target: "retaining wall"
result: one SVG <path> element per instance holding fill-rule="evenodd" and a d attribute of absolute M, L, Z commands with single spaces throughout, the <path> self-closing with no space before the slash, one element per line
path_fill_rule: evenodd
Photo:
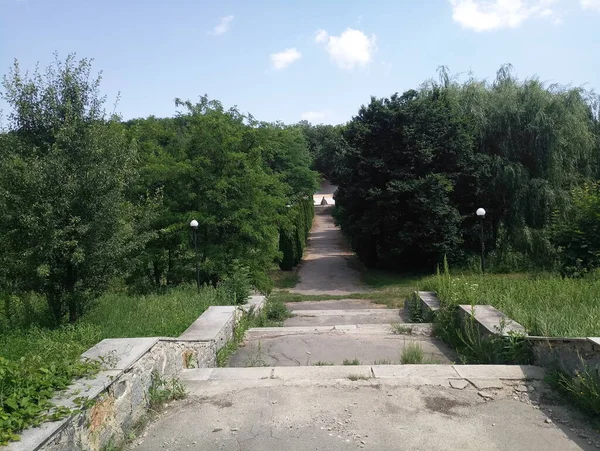
<path fill-rule="evenodd" d="M 21 441 L 8 444 L 7 451 L 98 451 L 111 446 L 116 447 L 124 441 L 129 433 L 147 415 L 149 404 L 149 391 L 154 373 L 168 379 L 178 376 L 184 368 L 215 368 L 217 352 L 233 337 L 234 330 L 243 312 L 253 308 L 260 311 L 265 301 L 264 296 L 253 296 L 243 307 L 225 306 L 210 307 L 178 338 L 147 338 L 105 339 L 83 354 L 81 358 L 100 359 L 103 363 L 103 370 L 92 379 L 80 379 L 53 399 L 55 405 L 76 408 L 75 398 L 85 398 L 93 401 L 91 406 L 62 420 L 44 423 L 39 427 L 26 429 L 21 435 Z"/>

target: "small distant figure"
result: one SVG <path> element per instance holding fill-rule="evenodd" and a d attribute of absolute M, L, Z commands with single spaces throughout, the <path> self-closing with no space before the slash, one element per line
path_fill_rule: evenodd
<path fill-rule="evenodd" d="M 322 206 L 327 205 L 327 201 L 326 201 L 325 197 L 323 197 L 321 202 L 320 205 Z"/>

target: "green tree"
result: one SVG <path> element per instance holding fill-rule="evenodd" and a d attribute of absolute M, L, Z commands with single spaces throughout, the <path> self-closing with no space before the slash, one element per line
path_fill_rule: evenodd
<path fill-rule="evenodd" d="M 55 320 L 60 321 L 67 312 L 70 322 L 76 321 L 88 302 L 103 291 L 125 257 L 141 245 L 145 235 L 134 233 L 135 208 L 125 198 L 125 191 L 135 178 L 136 151 L 128 142 L 117 117 L 108 117 L 103 109 L 104 99 L 99 94 L 100 76 L 94 78 L 91 73 L 91 61 L 70 56 L 63 63 L 58 59 L 43 73 L 23 74 L 17 62 L 3 81 L 2 97 L 11 108 L 7 132 L 0 141 L 0 227 L 3 232 L 0 251 L 8 268 L 3 283 L 13 290 L 34 290 L 44 294 Z"/>

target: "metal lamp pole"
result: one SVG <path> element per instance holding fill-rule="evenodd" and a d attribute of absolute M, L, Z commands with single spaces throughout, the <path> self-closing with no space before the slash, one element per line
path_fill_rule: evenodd
<path fill-rule="evenodd" d="M 196 277 L 197 287 L 198 293 L 200 290 L 200 286 L 199 263 L 198 252 L 197 237 L 198 221 L 194 219 L 190 223 L 190 227 L 192 228 L 193 232 L 193 237 L 195 252 Z"/>
<path fill-rule="evenodd" d="M 484 208 L 479 208 L 476 212 L 477 215 L 480 219 L 480 226 L 481 254 L 481 267 L 482 273 L 485 273 L 485 256 L 484 233 L 484 220 L 486 212 Z"/>

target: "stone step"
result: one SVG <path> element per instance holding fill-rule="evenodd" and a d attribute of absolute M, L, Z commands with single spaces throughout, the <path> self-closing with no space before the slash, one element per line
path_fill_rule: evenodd
<path fill-rule="evenodd" d="M 391 335 L 415 335 L 432 336 L 432 323 L 389 323 L 387 324 L 351 324 L 316 326 L 301 326 L 279 327 L 267 327 L 251 328 L 246 331 L 245 338 L 250 339 L 265 337 L 274 337 L 288 335 L 315 335 L 336 333 L 341 334 L 374 335 L 388 336 Z"/>
<path fill-rule="evenodd" d="M 275 366 L 244 368 L 213 368 L 184 370 L 180 376 L 180 380 L 192 395 L 210 396 L 211 388 L 220 392 L 252 387 L 289 385 L 316 386 L 326 386 L 334 384 L 347 384 L 407 386 L 435 385 L 456 388 L 465 388 L 470 386 L 478 390 L 502 389 L 504 385 L 514 385 L 524 381 L 542 380 L 544 376 L 544 369 L 534 366 L 504 365 L 447 365 L 371 365 L 349 366 L 315 366 L 281 367 Z"/>
<path fill-rule="evenodd" d="M 291 311 L 293 317 L 287 319 L 284 323 L 284 327 L 299 326 L 325 326 L 342 325 L 365 324 L 380 324 L 403 323 L 408 321 L 408 317 L 404 310 L 396 309 L 341 309 L 335 310 L 331 309 L 321 310 L 307 310 L 302 309 Z"/>
<path fill-rule="evenodd" d="M 334 309 L 332 310 L 368 309 L 386 309 L 385 304 L 376 304 L 369 300 L 365 299 L 338 299 L 336 300 L 310 301 L 292 302 L 287 302 L 286 307 L 290 310 L 327 310 Z"/>
<path fill-rule="evenodd" d="M 281 366 L 341 365 L 346 361 L 356 361 L 360 364 L 374 364 L 378 363 L 395 364 L 401 363 L 404 349 L 408 347 L 416 347 L 421 350 L 423 363 L 449 364 L 457 357 L 454 351 L 438 339 L 428 336 L 431 330 L 430 325 L 417 324 L 403 325 L 405 334 L 394 333 L 392 326 L 379 324 L 306 327 L 261 328 L 249 329 L 242 344 L 231 357 L 227 366 L 232 367 Z"/>

